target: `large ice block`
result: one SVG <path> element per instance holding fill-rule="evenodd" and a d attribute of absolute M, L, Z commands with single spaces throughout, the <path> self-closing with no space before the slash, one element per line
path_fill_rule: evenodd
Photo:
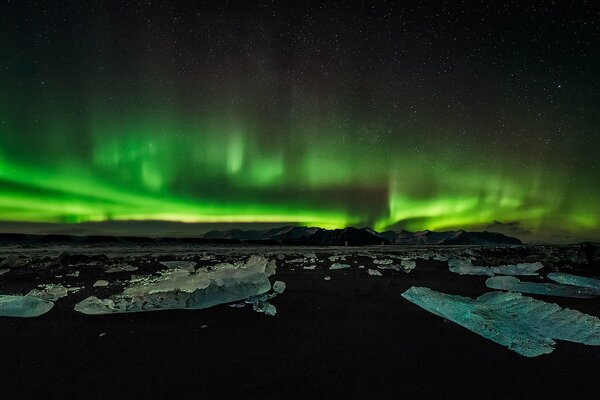
<path fill-rule="evenodd" d="M 548 274 L 547 277 L 552 280 L 559 283 L 569 285 L 591 288 L 600 291 L 600 279 L 585 277 L 564 273 L 557 273 L 553 272 Z"/>
<path fill-rule="evenodd" d="M 75 310 L 87 314 L 102 314 L 177 309 L 201 309 L 224 303 L 242 300 L 246 298 L 264 293 L 271 289 L 271 284 L 268 278 L 275 273 L 275 265 L 274 261 L 269 262 L 264 256 L 253 255 L 243 264 L 238 266 L 226 263 L 214 266 L 212 270 L 201 269 L 194 273 L 179 269 L 171 269 L 164 271 L 158 276 L 146 277 L 136 277 L 122 293 L 114 295 L 106 299 L 100 299 L 96 297 L 89 297 L 76 305 Z"/>
<path fill-rule="evenodd" d="M 509 276 L 497 276 L 486 279 L 486 287 L 493 289 L 519 292 L 524 293 L 564 297 L 579 298 L 588 298 L 600 296 L 600 290 L 590 288 L 575 286 L 546 283 L 529 282 L 521 281 L 518 278 Z"/>
<path fill-rule="evenodd" d="M 552 352 L 555 344 L 554 338 L 590 345 L 600 345 L 600 319 L 574 310 L 564 309 L 556 304 L 549 303 L 511 292 L 489 292 L 475 299 L 437 292 L 425 287 L 410 287 L 402 296 L 417 305 L 437 315 L 452 321 L 484 337 L 502 345 L 526 357 L 534 357 Z"/>
<path fill-rule="evenodd" d="M 0 316 L 17 317 L 26 318 L 39 316 L 49 311 L 54 305 L 52 302 L 34 297 L 26 296 L 0 295 Z"/>

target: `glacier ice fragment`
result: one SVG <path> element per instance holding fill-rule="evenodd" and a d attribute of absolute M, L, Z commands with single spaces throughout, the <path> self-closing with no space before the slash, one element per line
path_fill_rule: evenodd
<path fill-rule="evenodd" d="M 532 294 L 546 295 L 559 297 L 582 298 L 587 298 L 600 296 L 600 290 L 590 288 L 566 285 L 547 283 L 528 282 L 522 281 L 515 277 L 509 276 L 497 276 L 486 279 L 486 284 L 487 288 Z"/>
<path fill-rule="evenodd" d="M 535 299 L 512 292 L 489 292 L 475 299 L 437 292 L 425 287 L 412 287 L 401 295 L 408 300 L 430 312 L 454 322 L 488 339 L 505 346 L 523 356 L 534 357 L 552 352 L 556 339 L 596 346 L 600 345 L 600 319 L 580 312 Z"/>
<path fill-rule="evenodd" d="M 416 266 L 416 262 L 411 260 L 403 259 L 405 260 L 402 260 L 400 265 L 405 272 L 409 272 L 413 270 Z"/>
<path fill-rule="evenodd" d="M 194 272 L 196 264 L 196 262 L 192 261 L 163 261 L 159 263 L 169 268 L 174 269 L 180 269 L 185 270 L 189 272 Z"/>
<path fill-rule="evenodd" d="M 368 273 L 369 275 L 378 276 L 382 276 L 382 275 L 378 270 L 372 269 L 368 269 Z"/>
<path fill-rule="evenodd" d="M 225 263 L 215 266 L 213 270 L 209 271 L 201 269 L 194 273 L 179 269 L 170 269 L 162 272 L 158 276 L 134 278 L 123 292 L 104 299 L 89 297 L 76 304 L 75 310 L 87 314 L 104 314 L 130 312 L 136 312 L 173 309 L 201 309 L 224 303 L 239 301 L 255 295 L 259 295 L 271 289 L 271 285 L 268 278 L 275 273 L 275 262 L 267 260 L 264 256 L 252 254 L 244 264 L 237 266 Z"/>
<path fill-rule="evenodd" d="M 539 262 L 531 263 L 519 263 L 515 265 L 505 265 L 488 267 L 482 266 L 477 266 L 472 264 L 471 260 L 464 258 L 456 258 L 448 260 L 449 270 L 452 272 L 462 275 L 482 275 L 493 276 L 497 274 L 502 275 L 515 275 L 534 276 L 538 275 L 538 270 L 543 268 L 543 264 Z"/>
<path fill-rule="evenodd" d="M 352 267 L 348 264 L 335 263 L 331 265 L 329 269 L 331 270 L 346 269 L 350 268 Z"/>
<path fill-rule="evenodd" d="M 376 265 L 391 265 L 393 262 L 393 260 L 391 259 L 374 259 L 373 262 Z"/>
<path fill-rule="evenodd" d="M 63 297 L 67 296 L 69 290 L 61 285 L 48 284 L 44 284 L 39 286 L 40 289 L 32 289 L 26 296 L 34 297 L 45 300 L 50 301 L 55 301 Z"/>
<path fill-rule="evenodd" d="M 280 294 L 283 293 L 286 287 L 286 286 L 285 282 L 281 281 L 275 281 L 273 285 L 273 289 L 276 293 Z"/>
<path fill-rule="evenodd" d="M 0 316 L 17 317 L 26 318 L 39 316 L 49 311 L 54 305 L 51 301 L 44 300 L 36 297 L 27 296 L 0 295 Z"/>
<path fill-rule="evenodd" d="M 105 287 L 109 285 L 109 282 L 105 280 L 97 280 L 93 285 L 93 287 Z"/>
<path fill-rule="evenodd" d="M 584 287 L 595 289 L 600 291 L 600 279 L 585 277 L 564 273 L 557 273 L 553 272 L 548 274 L 547 277 L 552 280 L 559 283 L 568 285 Z"/>
<path fill-rule="evenodd" d="M 105 271 L 106 273 L 110 273 L 129 272 L 136 271 L 138 268 L 125 263 L 113 266 Z"/>
<path fill-rule="evenodd" d="M 2 275 L 7 273 L 11 270 L 9 269 L 0 269 L 0 275 Z"/>

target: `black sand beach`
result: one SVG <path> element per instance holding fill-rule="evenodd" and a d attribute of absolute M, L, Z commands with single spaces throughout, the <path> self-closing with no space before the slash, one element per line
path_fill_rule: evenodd
<path fill-rule="evenodd" d="M 288 284 L 285 292 L 271 301 L 279 312 L 273 317 L 253 312 L 249 306 L 239 309 L 223 305 L 192 311 L 179 310 L 128 314 L 89 316 L 73 311 L 74 304 L 92 293 L 102 297 L 108 289 L 90 287 L 98 276 L 92 269 L 78 268 L 80 276 L 71 280 L 87 287 L 59 300 L 51 311 L 37 318 L 0 318 L 0 398 L 5 399 L 55 398 L 64 399 L 211 398 L 276 399 L 299 398 L 309 399 L 359 398 L 363 399 L 434 398 L 488 399 L 553 398 L 597 398 L 597 373 L 600 369 L 600 348 L 558 341 L 553 353 L 535 358 L 525 358 L 456 324 L 444 320 L 403 299 L 400 295 L 411 286 L 425 286 L 442 292 L 474 297 L 486 292 L 485 276 L 461 276 L 449 272 L 446 262 L 418 260 L 416 268 L 410 273 L 382 270 L 383 276 L 369 276 L 366 269 L 328 270 L 325 263 L 313 271 L 278 260 L 277 274 L 270 281 L 281 280 Z M 532 296 L 600 317 L 600 299 L 572 299 Z M 8 274 L 0 279 L 1 293 L 12 293 L 25 284 L 28 274 L 15 273 L 12 279 Z"/>

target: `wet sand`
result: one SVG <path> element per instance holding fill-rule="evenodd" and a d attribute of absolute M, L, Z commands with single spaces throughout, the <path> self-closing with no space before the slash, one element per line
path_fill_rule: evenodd
<path fill-rule="evenodd" d="M 271 301 L 279 310 L 275 317 L 256 313 L 248 306 L 238 309 L 223 305 L 204 310 L 89 316 L 72 311 L 74 304 L 93 293 L 102 297 L 104 288 L 90 288 L 94 281 L 103 278 L 90 268 L 72 281 L 85 282 L 88 287 L 57 301 L 54 309 L 41 317 L 29 319 L 0 318 L 0 398 L 5 399 L 50 398 L 89 399 L 173 398 L 308 399 L 359 398 L 363 399 L 412 398 L 510 399 L 527 398 L 597 398 L 597 374 L 600 369 L 600 348 L 558 341 L 554 353 L 529 359 L 432 314 L 403 299 L 400 295 L 411 286 L 425 286 L 443 292 L 473 297 L 487 292 L 484 276 L 460 276 L 449 272 L 445 262 L 419 260 L 411 273 L 382 270 L 382 277 L 368 275 L 365 269 L 327 271 L 323 265 L 312 271 L 290 264 L 280 265 L 271 280 L 284 280 L 287 285 L 286 292 Z M 600 317 L 600 299 L 571 299 L 531 296 Z M 28 277 L 1 278 L 0 286 L 5 294 L 25 284 Z"/>

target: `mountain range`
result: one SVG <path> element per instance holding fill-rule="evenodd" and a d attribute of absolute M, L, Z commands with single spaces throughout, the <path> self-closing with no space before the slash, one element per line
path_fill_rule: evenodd
<path fill-rule="evenodd" d="M 222 231 L 214 230 L 206 233 L 201 237 L 211 240 L 224 240 L 304 245 L 370 245 L 391 244 L 402 245 L 466 245 L 499 246 L 522 245 L 521 240 L 495 232 L 470 232 L 461 230 L 455 231 L 434 232 L 429 230 L 413 232 L 403 230 L 399 232 L 392 231 L 378 232 L 369 228 L 355 228 L 351 227 L 331 230 L 314 227 L 287 226 L 279 228 L 264 230 L 246 230 L 234 229 Z"/>

